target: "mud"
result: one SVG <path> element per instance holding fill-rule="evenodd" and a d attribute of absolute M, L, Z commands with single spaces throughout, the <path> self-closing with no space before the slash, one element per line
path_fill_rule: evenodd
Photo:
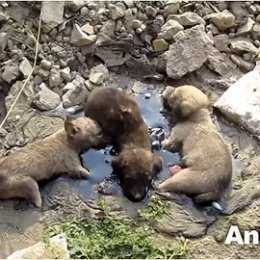
<path fill-rule="evenodd" d="M 31 245 L 40 240 L 44 231 L 50 225 L 75 218 L 92 220 L 102 217 L 102 213 L 98 205 L 100 198 L 104 199 L 110 209 L 111 215 L 137 217 L 139 209 L 143 208 L 149 201 L 149 195 L 153 193 L 153 188 L 141 203 L 132 203 L 123 196 L 120 187 L 109 163 L 111 156 L 111 146 L 103 150 L 90 150 L 82 155 L 82 162 L 84 166 L 88 167 L 92 174 L 88 180 L 74 180 L 65 177 L 61 177 L 42 186 L 41 191 L 44 206 L 42 210 L 32 208 L 23 202 L 12 200 L 0 202 L 0 258 L 4 258 L 14 251 Z M 222 120 L 218 120 L 221 131 L 232 148 L 234 159 L 234 177 L 231 198 L 223 202 L 224 209 L 222 213 L 216 211 L 211 207 L 198 207 L 191 199 L 184 195 L 175 195 L 169 200 L 170 206 L 166 214 L 158 221 L 154 220 L 151 224 L 156 230 L 165 235 L 166 240 L 175 240 L 172 236 L 181 235 L 190 239 L 191 257 L 215 257 L 215 251 L 219 253 L 219 257 L 226 257 L 230 252 L 234 256 L 238 256 L 243 249 L 236 247 L 224 252 L 222 244 L 230 223 L 237 223 L 245 228 L 253 228 L 258 225 L 258 221 L 250 221 L 251 217 L 255 220 L 259 203 L 258 199 L 260 195 L 259 179 L 258 175 L 260 167 L 259 152 L 259 144 L 245 132 Z M 170 127 L 168 121 L 161 112 L 160 97 L 149 87 L 142 93 L 137 95 L 142 114 L 152 133 L 155 128 L 163 130 L 165 139 L 169 134 Z M 179 164 L 179 155 L 164 151 L 158 150 L 164 161 L 164 167 L 154 184 L 158 181 L 168 177 L 167 165 L 172 164 Z M 249 248 L 246 255 L 257 256 Z M 146 92 L 151 92 L 151 98 L 145 98 Z M 204 251 L 204 247 L 210 245 L 211 250 Z M 242 210 L 244 216 L 240 218 Z"/>

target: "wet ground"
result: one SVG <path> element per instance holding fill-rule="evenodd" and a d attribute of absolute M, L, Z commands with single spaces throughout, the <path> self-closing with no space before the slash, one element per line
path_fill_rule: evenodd
<path fill-rule="evenodd" d="M 140 203 L 133 203 L 122 196 L 121 188 L 112 173 L 112 169 L 109 163 L 111 147 L 100 151 L 90 150 L 82 155 L 82 162 L 93 173 L 88 180 L 74 180 L 65 177 L 61 177 L 44 185 L 41 189 L 44 207 L 42 211 L 29 207 L 23 203 L 19 205 L 16 200 L 0 201 L 0 258 L 5 257 L 14 251 L 28 246 L 40 240 L 43 232 L 49 225 L 74 218 L 86 218 L 90 220 L 99 217 L 101 212 L 96 202 L 100 197 L 105 198 L 111 209 L 117 215 L 127 215 L 135 217 L 137 210 L 145 206 L 148 201 L 148 197 Z M 223 217 L 209 208 L 198 208 L 188 196 L 175 196 L 170 202 L 170 208 L 166 215 L 158 222 L 153 223 L 155 229 L 161 233 L 171 235 L 163 237 L 168 241 L 173 239 L 176 234 L 190 238 L 191 257 L 216 257 L 217 253 L 221 257 L 225 257 L 230 254 L 236 256 L 245 254 L 249 257 L 256 257 L 259 252 L 253 248 L 244 251 L 236 247 L 232 248 L 227 251 L 223 250 L 223 241 L 230 223 L 238 223 L 245 228 L 259 226 L 258 215 L 259 204 L 257 200 L 252 204 L 252 202 L 260 196 L 259 177 L 260 162 L 259 157 L 259 144 L 245 132 L 225 122 L 220 121 L 220 129 L 225 138 L 230 145 L 235 159 L 233 189 L 231 199 L 227 202 Z M 161 112 L 161 106 L 160 97 L 152 90 L 146 90 L 145 93 L 138 94 L 137 98 L 143 116 L 151 131 L 157 128 L 163 129 L 166 138 L 169 134 L 169 123 Z M 160 181 L 168 176 L 167 167 L 168 163 L 177 164 L 179 160 L 178 154 L 174 154 L 160 150 L 156 152 L 163 157 L 164 167 L 158 176 Z M 145 98 L 146 92 L 151 92 L 151 98 Z M 240 209 L 244 212 L 239 213 Z"/>

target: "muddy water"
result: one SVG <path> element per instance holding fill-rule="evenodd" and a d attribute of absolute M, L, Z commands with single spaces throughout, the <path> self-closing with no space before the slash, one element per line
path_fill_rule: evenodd
<path fill-rule="evenodd" d="M 113 155 L 113 151 L 112 147 L 105 148 L 107 149 L 97 150 L 91 149 L 81 155 L 83 166 L 89 169 L 92 175 L 86 180 L 75 180 L 72 184 L 78 191 L 85 200 L 94 199 L 98 195 L 97 190 L 109 195 L 122 195 L 121 189 L 115 176 L 113 176 L 112 168 L 109 162 L 111 161 L 111 155 Z M 141 113 L 146 123 L 151 131 L 154 129 L 162 129 L 165 138 L 170 134 L 170 127 L 168 122 L 161 112 L 162 106 L 159 95 L 152 90 L 150 90 L 143 93 L 138 94 L 136 98 L 140 107 Z M 163 159 L 163 170 L 159 173 L 158 178 L 159 180 L 164 179 L 168 176 L 167 165 L 179 163 L 179 159 L 178 154 L 174 154 L 169 152 L 157 149 L 156 153 L 160 155 Z M 146 98 L 147 93 L 151 93 L 151 97 Z M 79 116 L 83 116 L 83 112 L 77 115 Z M 107 187 L 104 191 L 103 187 Z M 98 184 L 102 183 L 102 185 Z"/>

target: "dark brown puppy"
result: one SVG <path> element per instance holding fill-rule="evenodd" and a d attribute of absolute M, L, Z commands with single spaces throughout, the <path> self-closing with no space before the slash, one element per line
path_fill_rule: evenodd
<path fill-rule="evenodd" d="M 0 199 L 19 198 L 23 198 L 32 203 L 38 207 L 41 207 L 42 201 L 37 182 L 46 179 L 48 179 L 58 174 L 65 173 L 70 176 L 81 177 L 85 177 L 89 176 L 89 171 L 82 167 L 79 157 L 79 153 L 83 150 L 98 146 L 103 140 L 102 130 L 96 122 L 89 118 L 80 118 L 73 120 L 68 118 L 65 122 L 65 128 L 41 140 L 36 141 L 0 160 Z"/>
<path fill-rule="evenodd" d="M 232 160 L 230 152 L 226 144 L 219 133 L 216 127 L 212 122 L 210 118 L 210 114 L 208 109 L 209 101 L 204 93 L 192 86 L 186 85 L 176 88 L 167 87 L 162 96 L 164 101 L 171 110 L 173 114 L 177 119 L 177 124 L 172 130 L 171 136 L 163 142 L 163 148 L 169 150 L 177 150 L 181 151 L 183 163 L 185 168 L 181 170 L 165 181 L 158 186 L 159 192 L 169 192 L 184 193 L 188 195 L 193 196 L 196 202 L 200 203 L 217 201 L 225 194 L 231 182 L 232 174 Z"/>
<path fill-rule="evenodd" d="M 112 160 L 112 166 L 115 172 L 119 177 L 123 191 L 126 197 L 133 201 L 141 201 L 146 195 L 147 191 L 152 179 L 162 168 L 162 162 L 160 157 L 152 153 L 151 143 L 147 125 L 145 123 L 141 115 L 139 107 L 134 98 L 128 94 L 114 87 L 105 87 L 96 89 L 90 94 L 85 106 L 85 115 L 95 120 L 102 128 L 105 134 L 111 136 L 112 142 L 120 154 Z"/>

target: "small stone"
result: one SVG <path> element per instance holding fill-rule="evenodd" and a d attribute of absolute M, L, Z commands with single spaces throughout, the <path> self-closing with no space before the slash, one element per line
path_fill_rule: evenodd
<path fill-rule="evenodd" d="M 140 27 L 141 27 L 142 23 L 140 20 L 135 19 L 135 20 L 132 21 L 132 25 L 134 29 L 136 29 Z"/>
<path fill-rule="evenodd" d="M 260 14 L 258 14 L 256 18 L 256 22 L 259 22 L 260 24 Z"/>
<path fill-rule="evenodd" d="M 75 13 L 77 12 L 82 8 L 84 8 L 85 2 L 84 0 L 72 0 L 71 2 L 70 0 L 68 7 L 71 11 Z"/>
<path fill-rule="evenodd" d="M 252 32 L 256 37 L 257 38 L 259 39 L 260 35 L 260 23 L 255 23 L 252 29 Z"/>
<path fill-rule="evenodd" d="M 39 76 L 41 78 L 45 80 L 46 79 L 48 79 L 49 75 L 50 72 L 42 68 L 38 67 L 36 67 L 35 74 Z"/>
<path fill-rule="evenodd" d="M 89 35 L 82 31 L 82 30 L 79 25 L 75 24 L 72 31 L 71 36 L 71 43 L 76 45 L 79 46 L 90 45 L 94 43 L 96 41 L 97 37 L 96 35 Z"/>
<path fill-rule="evenodd" d="M 69 82 L 71 80 L 71 76 L 70 69 L 71 68 L 67 67 L 65 68 L 61 70 L 60 69 L 60 74 L 63 79 L 67 82 Z"/>
<path fill-rule="evenodd" d="M 80 15 L 84 17 L 84 16 L 88 15 L 89 11 L 87 7 L 83 6 L 85 7 L 82 7 L 80 11 Z"/>
<path fill-rule="evenodd" d="M 137 94 L 138 94 L 142 93 L 145 88 L 144 84 L 142 82 L 138 81 L 134 81 L 132 88 L 132 91 Z"/>
<path fill-rule="evenodd" d="M 163 10 L 163 13 L 165 17 L 168 17 L 169 15 L 178 13 L 178 11 L 180 7 L 180 3 L 176 2 L 174 3 L 166 4 L 165 2 L 165 6 Z"/>
<path fill-rule="evenodd" d="M 252 5 L 251 4 L 248 8 L 249 12 L 252 14 L 257 14 L 257 10 L 256 6 Z"/>
<path fill-rule="evenodd" d="M 242 58 L 239 56 L 233 54 L 232 53 L 230 57 L 231 59 L 237 66 L 245 71 L 252 71 L 254 69 L 255 65 L 251 62 L 246 61 Z"/>
<path fill-rule="evenodd" d="M 86 99 L 89 93 L 89 92 L 85 86 L 85 79 L 78 75 L 77 75 L 75 79 L 72 82 L 73 85 L 69 87 L 71 88 L 62 96 L 63 104 L 64 108 L 66 108 L 77 105 L 82 104 Z"/>
<path fill-rule="evenodd" d="M 97 85 L 101 85 L 104 81 L 104 74 L 99 72 L 95 73 L 91 73 L 89 76 L 89 80 L 93 83 Z"/>
<path fill-rule="evenodd" d="M 126 8 L 124 4 L 119 2 L 115 5 L 111 4 L 109 7 L 110 11 L 110 13 L 112 20 L 116 20 L 123 17 L 126 10 Z"/>
<path fill-rule="evenodd" d="M 44 83 L 41 83 L 40 88 L 40 90 L 33 100 L 33 104 L 39 109 L 44 111 L 48 111 L 56 108 L 61 102 L 59 95 L 49 89 L 49 87 L 48 89 Z"/>
<path fill-rule="evenodd" d="M 2 79 L 8 83 L 10 83 L 15 80 L 17 79 L 20 74 L 18 65 L 15 62 L 11 61 L 7 63 L 4 67 L 4 71 L 1 76 Z"/>
<path fill-rule="evenodd" d="M 1 32 L 0 35 L 0 54 L 4 51 L 7 45 L 8 38 L 8 34 L 4 32 Z"/>
<path fill-rule="evenodd" d="M 228 47 L 230 43 L 230 40 L 227 34 L 219 34 L 214 37 L 214 42 L 215 46 L 219 51 L 223 51 L 225 52 L 229 51 L 229 47 Z"/>
<path fill-rule="evenodd" d="M 209 15 L 210 19 L 211 22 L 220 30 L 224 30 L 228 28 L 233 27 L 235 24 L 235 16 L 227 10 L 224 10 L 224 11 L 217 13 L 211 14 Z"/>
<path fill-rule="evenodd" d="M 41 18 L 43 22 L 47 24 L 52 28 L 62 23 L 63 21 L 64 6 L 64 2 L 59 1 L 55 2 L 49 1 L 45 1 L 42 3 L 41 14 Z"/>
<path fill-rule="evenodd" d="M 247 22 L 245 24 L 238 28 L 237 33 L 236 32 L 237 36 L 240 35 L 246 34 L 252 31 L 253 26 L 255 23 L 254 19 L 253 21 L 250 17 L 247 18 Z"/>
<path fill-rule="evenodd" d="M 146 6 L 145 11 L 146 9 L 146 14 L 150 17 L 155 17 L 157 13 L 157 10 L 154 8 L 150 6 Z"/>
<path fill-rule="evenodd" d="M 259 52 L 258 50 L 250 40 L 246 38 L 236 38 L 231 40 L 231 49 L 235 52 L 247 52 L 257 54 Z"/>
<path fill-rule="evenodd" d="M 44 59 L 42 60 L 41 60 L 40 64 L 41 68 L 45 69 L 46 70 L 50 70 L 52 66 L 52 62 Z"/>
<path fill-rule="evenodd" d="M 50 88 L 59 87 L 61 85 L 62 81 L 62 80 L 59 69 L 53 66 L 50 72 L 49 80 L 49 84 Z"/>
<path fill-rule="evenodd" d="M 145 99 L 150 99 L 152 97 L 151 93 L 145 93 Z"/>
<path fill-rule="evenodd" d="M 102 81 L 104 81 L 108 78 L 109 74 L 109 72 L 107 68 L 102 64 L 92 67 L 89 73 L 90 73 L 90 75 L 92 74 L 99 73 L 103 74 L 104 78 L 104 80 Z"/>
<path fill-rule="evenodd" d="M 20 72 L 25 76 L 23 77 L 27 77 L 32 71 L 32 67 L 28 59 L 24 57 L 22 61 L 19 66 L 19 68 Z"/>
<path fill-rule="evenodd" d="M 205 25 L 206 23 L 199 15 L 193 12 L 185 12 L 185 13 L 178 15 L 170 15 L 167 20 L 172 19 L 177 21 L 183 26 L 191 26 L 199 24 L 201 24 Z"/>
<path fill-rule="evenodd" d="M 3 22 L 8 20 L 9 18 L 9 17 L 4 11 L 3 13 L 0 9 L 0 22 Z"/>
<path fill-rule="evenodd" d="M 88 23 L 86 24 L 81 27 L 82 31 L 88 34 L 89 35 L 93 35 L 94 33 L 94 27 Z"/>
<path fill-rule="evenodd" d="M 174 35 L 178 33 L 178 32 L 183 30 L 184 28 L 180 23 L 174 20 L 168 20 L 162 27 L 160 33 L 158 34 L 158 38 L 162 38 L 166 40 L 172 40 Z"/>
<path fill-rule="evenodd" d="M 167 50 L 169 46 L 169 44 L 163 39 L 156 39 L 153 41 L 153 45 L 154 51 L 158 52 Z"/>

